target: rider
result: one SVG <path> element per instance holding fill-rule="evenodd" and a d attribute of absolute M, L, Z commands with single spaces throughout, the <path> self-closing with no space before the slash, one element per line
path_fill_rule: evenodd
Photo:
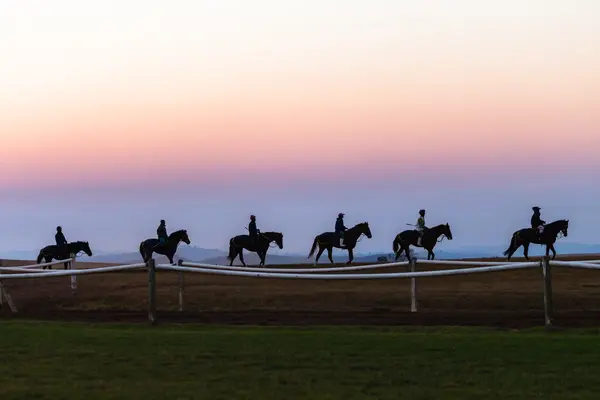
<path fill-rule="evenodd" d="M 417 246 L 421 246 L 421 243 L 424 236 L 428 229 L 425 225 L 425 215 L 426 211 L 422 208 L 419 212 L 419 215 L 416 226 L 419 236 L 417 242 Z"/>
<path fill-rule="evenodd" d="M 160 224 L 157 229 L 157 234 L 159 242 L 155 247 L 155 248 L 159 246 L 163 245 L 167 242 L 168 238 L 167 230 L 166 227 L 166 223 L 164 219 L 161 219 Z"/>
<path fill-rule="evenodd" d="M 541 219 L 540 211 L 540 207 L 536 206 L 532 207 L 533 213 L 534 212 L 531 218 L 531 227 L 535 230 L 538 235 L 538 237 L 542 235 L 544 231 L 544 225 L 547 222 Z"/>
<path fill-rule="evenodd" d="M 56 244 L 60 249 L 60 250 L 64 251 L 65 255 L 67 255 L 68 251 L 67 245 L 67 241 L 62 231 L 62 227 L 57 225 L 55 237 Z"/>
<path fill-rule="evenodd" d="M 344 233 L 347 229 L 344 224 L 343 218 L 345 214 L 343 213 L 339 213 L 335 224 L 335 234 L 339 236 L 340 240 L 339 239 L 340 246 L 343 246 L 344 240 Z"/>
<path fill-rule="evenodd" d="M 259 231 L 257 228 L 256 223 L 256 219 L 255 215 L 251 215 L 250 217 L 250 221 L 248 226 L 248 230 L 250 239 L 252 245 L 256 244 L 257 242 Z"/>

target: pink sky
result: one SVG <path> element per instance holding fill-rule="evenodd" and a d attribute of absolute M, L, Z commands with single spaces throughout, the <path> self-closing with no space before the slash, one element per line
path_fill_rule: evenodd
<path fill-rule="evenodd" d="M 55 186 L 143 180 L 160 176 L 193 176 L 200 180 L 223 180 L 245 169 L 264 179 L 309 178 L 339 170 L 360 180 L 382 173 L 418 166 L 415 175 L 429 171 L 450 172 L 471 169 L 480 174 L 514 168 L 535 170 L 551 154 L 558 154 L 552 169 L 600 168 L 597 153 L 600 143 L 600 3 L 593 1 L 546 1 L 485 3 L 464 0 L 419 2 L 356 1 L 339 8 L 339 1 L 263 2 L 87 2 L 63 1 L 51 2 L 7 1 L 0 4 L 0 44 L 3 50 L 0 66 L 0 167 L 0 188 L 37 186 L 53 178 Z"/>

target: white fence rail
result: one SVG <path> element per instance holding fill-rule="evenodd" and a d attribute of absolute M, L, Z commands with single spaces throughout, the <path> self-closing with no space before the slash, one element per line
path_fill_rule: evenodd
<path fill-rule="evenodd" d="M 411 279 L 411 312 L 417 312 L 416 278 L 436 277 L 494 272 L 541 267 L 544 279 L 544 309 L 546 326 L 551 326 L 553 317 L 551 267 L 592 269 L 596 270 L 600 269 L 600 260 L 570 261 L 551 261 L 545 256 L 541 262 L 507 262 L 432 260 L 418 260 L 419 264 L 463 266 L 470 266 L 474 268 L 461 268 L 427 271 L 416 271 L 417 261 L 384 263 L 357 266 L 326 268 L 277 268 L 237 267 L 179 261 L 179 265 L 157 264 L 153 258 L 147 263 L 141 263 L 85 269 L 73 269 L 76 260 L 74 255 L 69 259 L 40 264 L 9 267 L 0 267 L 0 307 L 5 299 L 14 311 L 18 311 L 2 282 L 6 280 L 69 276 L 71 280 L 71 290 L 76 290 L 76 276 L 143 269 L 148 270 L 149 304 L 149 319 L 151 323 L 156 323 L 156 270 L 174 271 L 179 273 L 179 310 L 183 310 L 184 273 L 197 273 L 241 277 L 304 280 L 365 280 L 388 279 Z M 372 269 L 386 269 L 406 266 L 410 267 L 410 272 L 364 273 L 345 273 L 351 271 L 362 271 Z M 39 269 L 47 266 L 61 264 L 69 262 L 69 270 L 45 270 Z M 3 272 L 14 272 L 8 274 Z"/>

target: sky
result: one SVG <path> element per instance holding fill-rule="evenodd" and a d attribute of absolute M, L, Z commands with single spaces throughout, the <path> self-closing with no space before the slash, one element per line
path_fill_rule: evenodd
<path fill-rule="evenodd" d="M 231 1 L 66 1 L 2 0 L 0 4 L 0 212 L 4 233 L 0 251 L 37 248 L 53 241 L 55 225 L 62 225 L 68 240 L 90 240 L 93 250 L 135 250 L 142 239 L 154 236 L 159 219 L 166 218 L 169 229 L 187 228 L 194 246 L 225 247 L 230 236 L 245 233 L 249 213 L 257 214 L 259 229 L 284 231 L 286 251 L 308 251 L 315 235 L 333 229 L 337 212 L 346 212 L 346 226 L 369 220 L 375 238 L 361 241 L 358 251 L 389 250 L 394 235 L 416 221 L 418 208 L 428 209 L 428 225 L 449 222 L 456 238 L 442 247 L 505 243 L 512 232 L 528 225 L 532 205 L 540 205 L 545 219 L 571 218 L 570 240 L 600 244 L 598 190 L 600 134 L 600 2 L 544 0 L 488 2 L 464 0 L 382 1 Z"/>

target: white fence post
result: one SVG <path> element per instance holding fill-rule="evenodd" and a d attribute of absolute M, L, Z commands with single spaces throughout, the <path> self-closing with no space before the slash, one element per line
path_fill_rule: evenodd
<path fill-rule="evenodd" d="M 75 275 L 71 275 L 70 278 L 70 283 L 72 294 L 76 294 L 77 288 L 77 276 Z M 72 253 L 69 257 L 73 260 L 71 261 L 70 261 L 68 266 L 69 270 L 76 269 L 72 267 L 75 263 L 76 259 L 76 255 Z"/>
<path fill-rule="evenodd" d="M 411 312 L 417 312 L 416 286 L 416 279 L 415 277 L 411 277 L 410 282 L 411 280 Z M 416 272 L 416 265 L 417 261 L 415 258 L 411 258 L 410 266 L 410 270 L 412 273 Z"/>
<path fill-rule="evenodd" d="M 545 326 L 547 329 L 552 327 L 553 321 L 553 304 L 552 283 L 551 268 L 548 256 L 544 256 L 540 262 L 544 279 L 544 306 Z"/>
<path fill-rule="evenodd" d="M 178 291 L 179 311 L 183 311 L 184 305 L 184 300 L 183 296 L 184 292 L 184 274 L 181 270 L 178 273 Z M 183 260 L 179 259 L 178 264 L 181 267 L 183 263 Z"/>

